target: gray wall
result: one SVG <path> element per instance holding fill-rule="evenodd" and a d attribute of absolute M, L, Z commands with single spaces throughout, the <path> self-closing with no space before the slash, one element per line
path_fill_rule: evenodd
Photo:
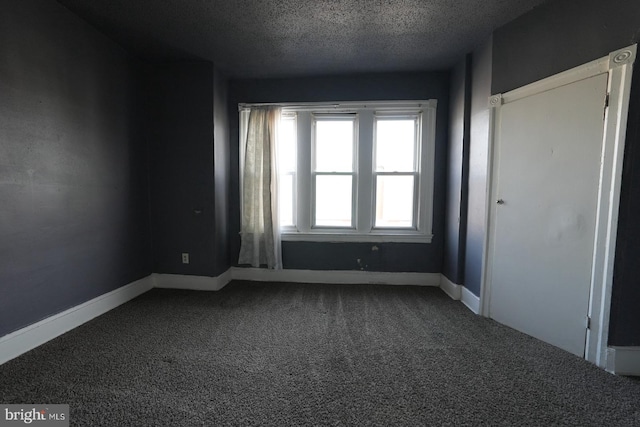
<path fill-rule="evenodd" d="M 449 72 L 424 72 L 419 73 L 401 73 L 282 79 L 232 80 L 230 84 L 229 121 L 230 125 L 231 185 L 229 218 L 230 256 L 232 263 L 237 263 L 240 242 L 238 233 L 240 228 L 239 209 L 238 154 L 238 117 L 237 104 L 241 102 L 301 102 L 379 100 L 437 99 L 436 159 L 434 205 L 433 240 L 431 244 L 395 243 L 377 244 L 379 251 L 372 251 L 373 244 L 339 243 L 283 242 L 283 261 L 285 269 L 358 270 L 362 268 L 373 271 L 440 272 L 442 267 L 444 236 L 444 215 L 447 147 Z"/>
<path fill-rule="evenodd" d="M 57 3 L 52 1 L 23 0 L 3 2 L 0 18 L 0 336 L 72 307 L 141 278 L 151 273 L 146 146 L 139 107 L 137 63 L 115 44 Z"/>
<path fill-rule="evenodd" d="M 153 258 L 154 272 L 163 273 L 210 276 L 217 276 L 228 268 L 226 222 L 228 149 L 225 82 L 210 62 L 179 62 L 150 65 L 147 72 L 148 114 L 151 172 L 151 221 L 153 233 Z M 183 251 L 190 254 L 190 264 L 183 264 L 181 258 Z"/>
<path fill-rule="evenodd" d="M 475 295 L 479 297 L 481 286 L 482 262 L 484 247 L 485 227 L 486 187 L 489 138 L 489 120 L 488 99 L 491 94 L 492 66 L 492 40 L 490 39 L 472 52 L 470 119 L 470 141 L 467 185 L 468 189 L 467 225 L 466 232 L 464 268 L 464 280 L 462 284 Z"/>
<path fill-rule="evenodd" d="M 494 33 L 492 93 L 499 93 L 507 91 L 607 55 L 611 51 L 637 42 L 640 38 L 640 3 L 636 0 L 563 0 L 549 3 L 504 26 Z M 640 79 L 638 75 L 640 71 L 636 68 L 632 89 L 625 153 L 618 236 L 614 274 L 609 344 L 635 346 L 640 345 L 640 289 L 638 279 L 640 275 L 640 263 L 637 258 L 640 251 L 640 223 L 637 219 L 640 215 L 640 146 Z"/>

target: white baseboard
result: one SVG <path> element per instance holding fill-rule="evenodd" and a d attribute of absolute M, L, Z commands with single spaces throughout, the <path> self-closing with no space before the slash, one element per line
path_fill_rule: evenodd
<path fill-rule="evenodd" d="M 72 308 L 0 338 L 0 364 L 12 359 L 49 341 L 126 302 L 155 287 L 160 288 L 216 291 L 221 289 L 232 280 L 314 283 L 343 284 L 373 284 L 427 286 L 439 286 L 453 298 L 462 300 L 472 311 L 476 312 L 465 300 L 465 288 L 454 284 L 439 273 L 347 271 L 295 270 L 291 269 L 277 270 L 232 267 L 217 277 L 211 277 L 165 274 L 153 274 Z"/>
<path fill-rule="evenodd" d="M 461 290 L 462 286 L 454 283 L 443 274 L 442 273 L 440 283 L 440 288 L 448 295 L 455 300 L 461 300 Z"/>
<path fill-rule="evenodd" d="M 240 280 L 266 282 L 328 283 L 326 284 L 374 284 L 428 286 L 440 286 L 441 278 L 439 273 L 384 272 L 348 270 L 343 271 L 329 270 L 305 270 L 287 269 L 277 270 L 257 268 L 232 267 L 218 277 L 212 277 L 166 274 L 153 274 L 152 278 L 155 287 L 160 288 L 216 291 L 221 289 L 232 280 Z"/>
<path fill-rule="evenodd" d="M 471 311 L 476 314 L 480 314 L 480 299 L 465 287 L 454 283 L 444 275 L 441 275 L 440 288 L 454 300 L 459 300 Z"/>
<path fill-rule="evenodd" d="M 143 278 L 86 302 L 21 329 L 0 338 L 0 365 L 53 339 L 107 312 L 153 288 L 151 276 Z"/>
<path fill-rule="evenodd" d="M 613 346 L 607 348 L 607 363 L 606 370 L 617 375 L 640 376 L 640 347 L 633 347 Z"/>
<path fill-rule="evenodd" d="M 229 269 L 217 277 L 165 274 L 152 273 L 152 278 L 155 288 L 177 289 L 211 291 L 218 291 L 228 284 L 232 279 L 232 270 Z"/>
<path fill-rule="evenodd" d="M 462 287 L 461 298 L 461 302 L 475 314 L 480 314 L 480 301 L 479 297 L 475 295 L 465 287 Z"/>
<path fill-rule="evenodd" d="M 274 270 L 254 268 L 231 267 L 231 277 L 236 280 L 261 281 L 286 282 L 338 284 L 374 284 L 428 286 L 440 286 L 440 273 L 389 272 L 378 272 L 351 270 L 340 271 L 334 270 L 300 270 L 290 269 Z"/>

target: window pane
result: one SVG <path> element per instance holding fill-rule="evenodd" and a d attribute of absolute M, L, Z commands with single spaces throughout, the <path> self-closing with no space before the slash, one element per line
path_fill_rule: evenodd
<path fill-rule="evenodd" d="M 315 226 L 352 227 L 352 188 L 353 179 L 352 175 L 316 175 L 315 222 Z"/>
<path fill-rule="evenodd" d="M 278 158 L 278 167 L 280 172 L 292 172 L 296 170 L 296 122 L 295 117 L 291 116 L 282 117 L 278 131 L 278 148 L 277 152 Z"/>
<path fill-rule="evenodd" d="M 280 176 L 278 184 L 279 188 L 278 201 L 279 205 L 280 225 L 283 226 L 294 226 L 293 217 L 294 174 L 284 174 Z"/>
<path fill-rule="evenodd" d="M 416 130 L 416 119 L 376 119 L 376 144 L 375 148 L 376 158 L 376 171 L 395 172 L 411 172 L 415 170 L 415 161 L 414 161 L 416 141 L 415 128 Z"/>
<path fill-rule="evenodd" d="M 351 172 L 353 167 L 353 152 L 354 120 L 316 120 L 315 150 L 315 170 L 325 172 Z"/>
<path fill-rule="evenodd" d="M 375 227 L 397 227 L 408 228 L 413 227 L 414 197 L 414 176 L 380 175 L 376 177 L 376 212 Z"/>

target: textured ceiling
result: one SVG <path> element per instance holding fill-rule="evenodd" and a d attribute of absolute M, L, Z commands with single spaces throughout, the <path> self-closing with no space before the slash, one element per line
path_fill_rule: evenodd
<path fill-rule="evenodd" d="M 487 38 L 495 29 L 547 0 L 106 0 L 57 0 L 62 4 L 126 47 L 148 59 L 198 58 L 212 61 L 231 77 L 268 77 L 396 71 L 431 70 L 448 68 L 465 53 Z"/>

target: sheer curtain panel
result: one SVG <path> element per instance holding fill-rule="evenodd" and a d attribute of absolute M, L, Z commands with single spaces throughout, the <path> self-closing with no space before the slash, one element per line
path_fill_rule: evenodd
<path fill-rule="evenodd" d="M 278 125 L 280 118 L 280 107 L 252 107 L 249 113 L 248 123 L 241 133 L 243 135 L 244 155 L 242 173 L 242 195 L 241 246 L 238 264 L 248 264 L 254 267 L 264 265 L 272 269 L 282 269 L 280 235 L 278 218 L 276 146 Z"/>

